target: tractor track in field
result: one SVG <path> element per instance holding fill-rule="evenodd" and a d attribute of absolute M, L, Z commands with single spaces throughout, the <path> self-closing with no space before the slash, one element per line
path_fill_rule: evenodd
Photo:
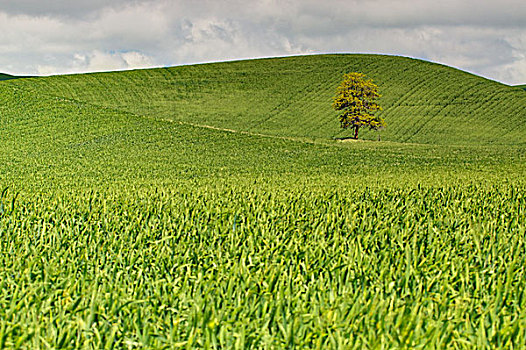
<path fill-rule="evenodd" d="M 195 123 L 175 120 L 145 116 L 142 117 L 146 118 L 159 121 L 172 123 L 181 125 L 185 125 L 194 127 L 214 130 L 232 133 L 241 134 L 249 136 L 261 137 L 285 140 L 319 145 L 331 145 L 331 143 L 309 139 L 305 139 L 297 137 L 278 136 L 278 135 L 265 134 L 253 132 L 220 127 L 204 124 Z"/>
<path fill-rule="evenodd" d="M 380 141 L 382 142 L 359 139 L 355 140 L 351 138 L 343 140 L 342 139 L 326 140 L 327 141 L 319 140 L 306 139 L 299 137 L 282 136 L 258 133 L 214 126 L 209 125 L 168 119 L 136 115 L 136 116 L 158 121 L 201 128 L 214 130 L 250 136 L 260 137 L 285 140 L 315 145 L 334 146 L 339 146 L 351 143 L 376 143 L 380 145 L 390 144 L 407 145 L 425 145 L 425 144 L 410 142 L 403 143 L 390 141 Z"/>

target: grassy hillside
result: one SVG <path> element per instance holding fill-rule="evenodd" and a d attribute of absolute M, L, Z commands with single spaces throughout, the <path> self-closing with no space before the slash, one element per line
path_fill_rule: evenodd
<path fill-rule="evenodd" d="M 331 99 L 344 72 L 357 71 L 365 73 L 379 85 L 383 96 L 382 103 L 388 127 L 382 134 L 383 139 L 391 141 L 437 144 L 505 144 L 524 143 L 526 131 L 526 96 L 517 89 L 440 65 L 401 57 L 369 55 L 319 55 L 311 56 L 256 60 L 122 72 L 40 78 L 13 82 L 16 86 L 25 88 L 40 94 L 44 93 L 152 117 L 271 135 L 328 139 L 349 135 L 339 128 L 335 112 L 331 108 Z M 376 134 L 365 134 L 365 138 L 376 139 Z"/>
<path fill-rule="evenodd" d="M 526 85 L 519 85 L 518 87 L 523 89 L 526 90 Z"/>
<path fill-rule="evenodd" d="M 2 73 L 0 73 L 0 81 L 4 80 L 15 79 L 16 77 L 14 76 Z"/>
<path fill-rule="evenodd" d="M 364 176 L 373 178 L 375 182 L 391 178 L 434 182 L 435 177 L 448 177 L 459 168 L 476 177 L 481 164 L 499 172 L 522 161 L 523 154 L 517 151 L 521 147 L 463 147 L 370 142 L 300 141 L 205 128 L 157 119 L 61 98 L 39 95 L 0 83 L 0 129 L 2 170 L 0 174 L 4 182 L 16 183 L 18 187 L 59 183 L 63 186 L 81 181 L 89 183 L 158 183 L 172 183 L 184 179 L 217 177 L 238 179 L 245 176 L 298 177 L 322 176 L 331 178 Z M 405 176 L 409 170 L 413 176 Z M 421 177 L 412 177 L 418 173 Z"/>
<path fill-rule="evenodd" d="M 0 348 L 93 348 L 219 348 L 518 348 L 526 346 L 525 308 L 526 218 L 526 154 L 521 132 L 495 135 L 490 146 L 468 134 L 456 136 L 460 145 L 446 144 L 423 126 L 416 135 L 426 136 L 428 144 L 388 142 L 335 142 L 325 130 L 302 129 L 290 121 L 300 108 L 309 115 L 327 114 L 327 126 L 335 119 L 329 104 L 334 87 L 325 87 L 325 73 L 338 69 L 334 62 L 360 62 L 370 56 L 326 56 L 267 60 L 151 70 L 4 81 L 0 85 Z M 484 92 L 487 84 L 495 89 L 484 108 L 506 95 L 516 109 L 520 104 L 516 90 L 440 66 L 405 59 L 381 58 L 436 69 L 435 73 L 475 80 Z M 416 101 L 410 93 L 390 110 L 417 108 L 402 101 Z M 309 80 L 320 84 L 295 93 L 286 89 L 287 84 L 306 87 Z M 394 73 L 391 92 L 407 89 Z M 286 100 L 281 94 L 298 98 L 293 106 L 275 104 Z M 233 130 L 219 130 L 189 124 L 198 122 Z M 445 102 L 444 97 L 432 94 L 425 101 Z M 275 113 L 263 121 L 265 109 L 276 108 Z M 295 60 L 313 60 L 310 66 Z M 339 70 L 331 83 L 337 86 Z"/>
<path fill-rule="evenodd" d="M 0 81 L 7 80 L 11 80 L 24 78 L 28 78 L 31 76 L 16 76 L 3 73 L 0 73 Z"/>

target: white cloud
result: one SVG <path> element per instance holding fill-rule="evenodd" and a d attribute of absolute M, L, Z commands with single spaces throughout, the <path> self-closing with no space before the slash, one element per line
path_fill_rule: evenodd
<path fill-rule="evenodd" d="M 0 1 L 0 71 L 22 74 L 44 74 L 121 69 L 256 57 L 274 56 L 318 52 L 368 52 L 403 55 L 422 58 L 454 66 L 509 83 L 526 83 L 525 55 L 526 51 L 526 0 L 445 0 L 441 1 L 427 0 L 263 0 L 196 0 L 192 1 L 150 0 L 60 0 L 54 1 L 34 0 Z"/>
<path fill-rule="evenodd" d="M 129 51 L 131 52 L 126 52 L 121 54 L 122 57 L 126 63 L 127 67 L 127 68 L 131 69 L 140 68 L 150 67 L 154 65 L 153 60 L 152 58 L 145 55 L 139 52 L 133 51 Z"/>
<path fill-rule="evenodd" d="M 145 55 L 139 52 L 134 51 L 114 53 L 107 53 L 96 50 L 88 54 L 83 54 L 77 53 L 73 55 L 73 58 L 69 66 L 61 67 L 59 71 L 61 73 L 99 72 L 104 71 L 124 70 L 129 69 L 145 68 L 154 66 L 154 62 L 152 58 Z M 48 75 L 57 74 L 57 67 L 52 65 L 39 65 L 36 72 L 40 75 Z"/>

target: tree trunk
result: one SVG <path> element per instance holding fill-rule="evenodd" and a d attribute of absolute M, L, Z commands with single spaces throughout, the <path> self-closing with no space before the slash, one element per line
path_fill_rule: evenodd
<path fill-rule="evenodd" d="M 359 127 L 355 127 L 354 132 L 354 139 L 358 139 L 358 135 Z"/>

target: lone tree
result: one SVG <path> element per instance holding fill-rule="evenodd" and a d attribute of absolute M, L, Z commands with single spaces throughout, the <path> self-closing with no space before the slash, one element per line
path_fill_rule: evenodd
<path fill-rule="evenodd" d="M 373 83 L 371 79 L 366 79 L 364 74 L 355 72 L 344 75 L 344 79 L 338 88 L 337 94 L 334 98 L 333 106 L 335 110 L 342 111 L 339 117 L 342 129 L 350 128 L 354 130 L 354 139 L 358 139 L 358 131 L 362 126 L 367 127 L 372 130 L 379 130 L 384 128 L 386 124 L 383 118 L 374 115 L 374 112 L 383 109 L 374 101 L 380 97 L 378 91 L 378 86 Z"/>

